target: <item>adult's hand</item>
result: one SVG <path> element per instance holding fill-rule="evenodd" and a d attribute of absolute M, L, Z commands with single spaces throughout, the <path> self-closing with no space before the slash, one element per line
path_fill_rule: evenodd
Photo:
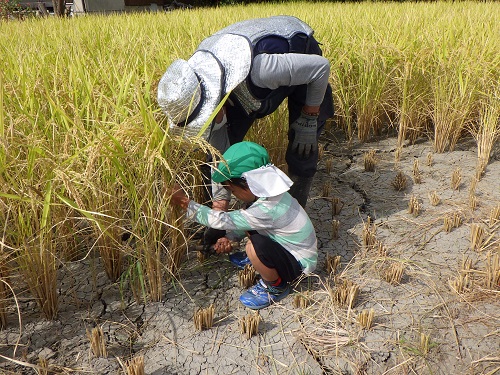
<path fill-rule="evenodd" d="M 308 158 L 311 152 L 315 152 L 317 149 L 317 116 L 313 115 L 309 115 L 302 112 L 298 119 L 296 120 L 290 125 L 290 129 L 293 130 L 293 136 L 292 151 L 296 152 L 300 156 L 298 157 Z"/>

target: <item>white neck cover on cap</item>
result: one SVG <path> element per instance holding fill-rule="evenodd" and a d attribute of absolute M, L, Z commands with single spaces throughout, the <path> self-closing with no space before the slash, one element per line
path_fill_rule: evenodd
<path fill-rule="evenodd" d="M 279 195 L 289 190 L 293 183 L 291 179 L 282 171 L 271 163 L 267 165 L 244 173 L 241 176 L 245 178 L 249 188 L 254 195 L 258 197 L 271 197 Z"/>

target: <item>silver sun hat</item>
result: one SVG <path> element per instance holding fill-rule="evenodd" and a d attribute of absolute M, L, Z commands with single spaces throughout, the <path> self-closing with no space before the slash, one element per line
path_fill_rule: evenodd
<path fill-rule="evenodd" d="M 199 134 L 203 127 L 225 95 L 231 91 L 246 78 L 250 71 L 252 54 L 249 42 L 245 37 L 231 34 L 215 34 L 202 41 L 197 50 L 187 61 L 179 59 L 174 61 L 168 68 L 160 80 L 158 88 L 158 103 L 170 120 L 170 128 L 184 127 L 188 135 Z"/>

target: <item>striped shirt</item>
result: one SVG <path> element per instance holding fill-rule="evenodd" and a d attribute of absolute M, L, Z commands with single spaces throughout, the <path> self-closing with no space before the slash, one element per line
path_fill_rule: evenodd
<path fill-rule="evenodd" d="M 318 255 L 316 234 L 312 222 L 305 211 L 296 200 L 287 192 L 286 192 L 278 196 L 265 198 L 260 196 L 249 208 L 227 212 L 214 210 L 191 200 L 188 205 L 187 213 L 188 218 L 208 227 L 230 231 L 232 235 L 228 234 L 228 237 L 243 238 L 246 231 L 254 231 L 270 238 L 281 245 L 295 257 L 302 267 L 304 273 L 309 274 L 316 269 Z"/>

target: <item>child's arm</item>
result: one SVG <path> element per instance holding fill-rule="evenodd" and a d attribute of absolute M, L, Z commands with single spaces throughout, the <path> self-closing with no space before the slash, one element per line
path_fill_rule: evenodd
<path fill-rule="evenodd" d="M 170 196 L 170 202 L 175 205 L 179 206 L 184 209 L 187 209 L 190 199 L 182 189 L 176 182 L 174 185 L 168 193 Z"/>

